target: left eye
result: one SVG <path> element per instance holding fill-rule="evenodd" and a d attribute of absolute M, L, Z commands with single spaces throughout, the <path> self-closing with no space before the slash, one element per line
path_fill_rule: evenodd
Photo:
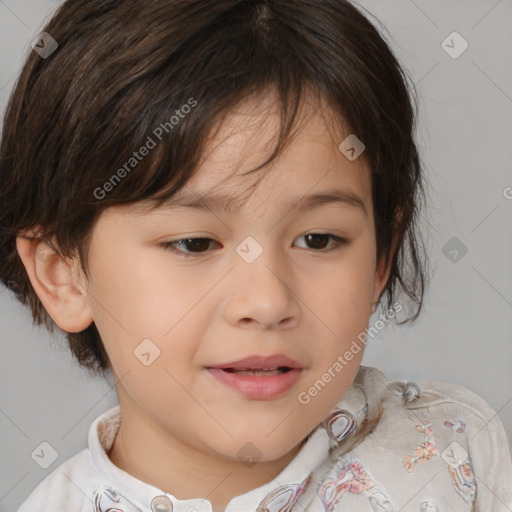
<path fill-rule="evenodd" d="M 337 249 L 340 245 L 348 243 L 348 240 L 345 239 L 332 234 L 322 233 L 311 233 L 302 236 L 309 241 L 307 242 L 313 245 L 312 248 L 323 249 L 323 252 L 328 252 Z M 324 246 L 324 241 L 328 241 L 330 239 L 334 240 L 334 245 L 327 249 L 323 247 L 318 248 L 318 245 Z"/>
<path fill-rule="evenodd" d="M 187 257 L 198 255 L 209 251 L 210 243 L 217 243 L 211 238 L 194 238 L 182 239 L 174 241 L 164 242 L 160 244 L 164 249 L 177 253 L 182 256 Z M 312 245 L 310 248 L 317 252 L 329 252 L 338 248 L 342 245 L 348 243 L 348 240 L 332 234 L 316 233 L 310 233 L 298 238 L 307 239 L 307 244 Z M 329 239 L 333 239 L 333 245 L 329 248 L 325 248 L 326 244 L 328 245 Z"/>

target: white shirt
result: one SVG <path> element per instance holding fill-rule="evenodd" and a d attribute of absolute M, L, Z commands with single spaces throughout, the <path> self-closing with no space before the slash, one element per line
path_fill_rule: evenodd
<path fill-rule="evenodd" d="M 231 499 L 225 512 L 512 512 L 512 463 L 506 435 L 499 417 L 481 397 L 461 386 L 433 381 L 419 383 L 387 382 L 384 375 L 376 368 L 361 366 L 354 382 L 343 399 L 310 434 L 294 459 L 275 479 L 264 485 Z M 212 512 L 209 500 L 200 498 L 184 500 L 135 478 L 111 463 L 108 454 L 122 420 L 119 405 L 99 416 L 91 425 L 88 438 L 88 447 L 60 465 L 37 486 L 19 508 L 19 512 Z"/>

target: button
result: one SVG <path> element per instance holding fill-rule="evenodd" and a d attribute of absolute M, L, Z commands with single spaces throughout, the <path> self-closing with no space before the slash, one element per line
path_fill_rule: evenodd
<path fill-rule="evenodd" d="M 173 504 L 171 500 L 168 496 L 164 495 L 154 497 L 151 503 L 151 508 L 152 512 L 173 512 Z"/>
<path fill-rule="evenodd" d="M 403 403 L 405 407 L 406 407 L 418 401 L 421 397 L 421 392 L 420 388 L 417 383 L 413 382 L 407 382 L 404 387 L 402 397 Z"/>

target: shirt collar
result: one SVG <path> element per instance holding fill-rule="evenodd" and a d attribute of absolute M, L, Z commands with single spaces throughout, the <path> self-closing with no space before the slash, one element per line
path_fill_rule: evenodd
<path fill-rule="evenodd" d="M 342 446 L 345 452 L 358 441 L 364 430 L 360 428 L 377 414 L 382 385 L 379 390 L 374 386 L 373 392 L 368 392 L 369 385 L 379 380 L 383 383 L 383 374 L 375 368 L 361 366 L 354 382 L 343 399 L 308 436 L 296 456 L 273 481 L 231 499 L 225 512 L 233 512 L 239 510 L 289 510 L 308 487 L 313 473 L 323 466 L 332 450 Z M 121 409 L 118 405 L 98 416 L 89 429 L 88 442 L 90 456 L 104 483 L 97 488 L 93 496 L 94 512 L 140 512 L 144 511 L 159 512 L 186 512 L 194 509 L 198 512 L 212 512 L 211 504 L 208 500 L 200 498 L 182 500 L 136 478 L 113 464 L 107 454 L 111 448 L 121 423 Z"/>

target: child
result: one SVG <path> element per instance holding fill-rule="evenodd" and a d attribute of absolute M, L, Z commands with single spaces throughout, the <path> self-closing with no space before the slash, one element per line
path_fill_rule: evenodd
<path fill-rule="evenodd" d="M 397 290 L 419 307 L 409 322 L 419 315 L 426 281 L 416 221 L 424 190 L 420 161 L 413 136 L 416 114 L 405 73 L 373 25 L 348 0 L 68 0 L 59 8 L 30 53 L 6 110 L 1 150 L 0 269 L 2 280 L 31 310 L 35 322 L 65 334 L 77 362 L 93 374 L 114 375 L 120 404 L 98 417 L 90 427 L 88 447 L 56 468 L 27 498 L 18 511 L 282 512 L 287 511 L 503 512 L 512 510 L 512 466 L 503 425 L 487 402 L 463 387 L 435 382 L 388 382 L 378 369 L 361 365 L 370 316 L 386 293 L 388 306 L 377 322 L 388 321 L 403 309 Z"/>

